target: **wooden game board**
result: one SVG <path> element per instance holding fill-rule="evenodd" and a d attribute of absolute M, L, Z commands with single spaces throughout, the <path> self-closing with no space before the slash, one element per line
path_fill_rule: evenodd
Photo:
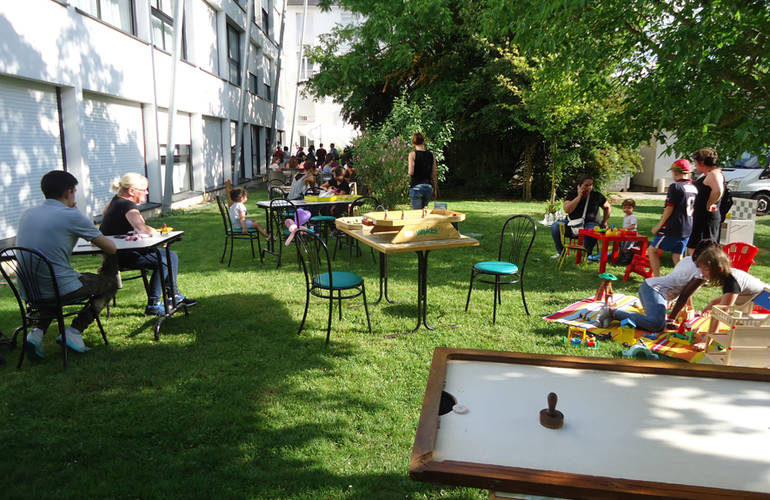
<path fill-rule="evenodd" d="M 401 210 L 370 212 L 361 217 L 349 217 L 342 221 L 338 220 L 338 226 L 345 225 L 350 229 L 359 229 L 363 226 L 371 226 L 371 234 L 380 233 L 395 233 L 391 243 L 395 244 L 422 241 L 459 239 L 460 235 L 452 224 L 465 220 L 465 214 L 443 209 L 424 210 Z M 358 224 L 362 226 L 354 227 L 349 226 Z"/>

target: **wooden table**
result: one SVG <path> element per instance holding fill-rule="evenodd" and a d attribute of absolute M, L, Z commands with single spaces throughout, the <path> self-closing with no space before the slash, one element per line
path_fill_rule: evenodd
<path fill-rule="evenodd" d="M 601 251 L 599 273 L 604 273 L 606 269 L 606 265 L 609 258 L 608 253 L 609 247 L 609 243 L 613 242 L 613 249 L 611 261 L 613 262 L 617 259 L 620 248 L 619 242 L 639 242 L 642 246 L 640 255 L 645 255 L 648 244 L 648 237 L 637 233 L 633 234 L 616 235 L 610 236 L 605 233 L 601 233 L 597 232 L 592 229 L 580 229 L 578 239 L 579 245 L 583 246 L 583 241 L 584 237 L 590 237 L 601 241 Z M 580 263 L 582 256 L 582 250 L 577 250 L 576 259 L 576 264 Z"/>
<path fill-rule="evenodd" d="M 564 498 L 653 498 L 742 499 L 770 497 L 770 370 L 629 360 L 570 357 L 462 349 L 435 348 L 410 463 L 410 475 L 413 480 Z M 539 411 L 546 408 L 549 391 L 559 395 L 556 409 L 564 413 L 564 427 L 554 430 L 540 425 Z M 439 416 L 443 390 L 446 394 L 448 412 Z M 451 409 L 454 402 L 466 409 Z"/>
<path fill-rule="evenodd" d="M 479 246 L 478 240 L 465 236 L 459 238 L 440 240 L 421 241 L 395 244 L 391 242 L 396 233 L 371 233 L 371 227 L 365 227 L 361 229 L 351 229 L 338 225 L 337 228 L 346 234 L 378 251 L 380 255 L 380 296 L 382 297 L 383 282 L 387 292 L 387 256 L 392 254 L 412 252 L 416 253 L 418 257 L 418 289 L 417 324 L 414 329 L 406 333 L 410 334 L 415 332 L 422 326 L 429 330 L 435 329 L 427 324 L 427 291 L 428 257 L 431 250 Z M 387 337 L 392 337 L 400 334 L 394 334 Z"/>
<path fill-rule="evenodd" d="M 165 246 L 168 280 L 167 281 L 161 269 L 156 269 L 160 274 L 162 294 L 162 302 L 164 306 L 164 315 L 159 317 L 154 328 L 154 339 L 159 341 L 159 333 L 162 323 L 176 312 L 180 306 L 184 306 L 184 314 L 188 316 L 188 306 L 176 302 L 174 276 L 171 266 L 170 249 L 171 244 L 182 239 L 185 231 L 172 231 L 167 233 L 133 240 L 129 240 L 122 236 L 106 236 L 116 244 L 118 252 L 125 251 L 139 251 L 156 252 L 159 264 L 161 260 L 161 246 Z M 83 239 L 78 239 L 73 251 L 73 255 L 81 255 L 102 253 L 101 249 Z"/>

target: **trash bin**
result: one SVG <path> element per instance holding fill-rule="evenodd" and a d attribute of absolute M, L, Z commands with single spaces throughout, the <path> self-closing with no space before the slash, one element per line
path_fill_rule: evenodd
<path fill-rule="evenodd" d="M 665 193 L 666 191 L 666 179 L 664 178 L 657 178 L 656 181 L 656 192 L 659 193 Z"/>

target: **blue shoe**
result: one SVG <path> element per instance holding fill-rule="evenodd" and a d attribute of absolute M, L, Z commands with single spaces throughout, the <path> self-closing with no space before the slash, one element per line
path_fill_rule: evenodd
<path fill-rule="evenodd" d="M 196 306 L 198 302 L 196 300 L 188 298 L 181 294 L 176 294 L 175 297 L 175 302 L 179 305 L 183 304 L 187 306 L 187 307 L 191 307 Z"/>
<path fill-rule="evenodd" d="M 588 256 L 587 260 L 591 262 L 598 262 L 602 259 L 601 258 L 600 254 L 596 254 Z"/>
<path fill-rule="evenodd" d="M 166 313 L 164 308 L 162 304 L 159 302 L 154 304 L 147 304 L 145 311 L 145 315 L 152 316 L 164 316 Z"/>
<path fill-rule="evenodd" d="M 40 360 L 46 358 L 43 349 L 43 332 L 38 328 L 32 328 L 28 334 L 25 346 L 25 353 L 32 359 Z"/>
<path fill-rule="evenodd" d="M 65 332 L 66 334 L 66 341 L 67 347 L 78 353 L 85 353 L 91 349 L 85 345 L 81 333 L 71 327 L 68 327 Z M 62 339 L 61 335 L 56 337 L 56 342 L 61 345 Z"/>

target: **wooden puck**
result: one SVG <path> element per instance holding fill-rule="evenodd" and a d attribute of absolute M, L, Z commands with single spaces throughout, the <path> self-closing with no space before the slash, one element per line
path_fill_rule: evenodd
<path fill-rule="evenodd" d="M 548 408 L 540 410 L 540 424 L 549 429 L 558 429 L 563 427 L 564 419 L 563 413 L 555 409 L 558 398 L 555 393 L 550 392 L 547 399 L 548 403 Z"/>

